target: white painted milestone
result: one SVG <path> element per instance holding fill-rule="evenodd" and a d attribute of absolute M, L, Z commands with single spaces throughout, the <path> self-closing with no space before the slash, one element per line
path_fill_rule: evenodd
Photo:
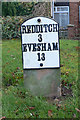
<path fill-rule="evenodd" d="M 23 69 L 34 69 L 51 68 L 59 68 L 60 66 L 59 49 L 59 38 L 58 34 L 59 30 L 58 23 L 56 22 L 52 19 L 47 18 L 43 17 L 37 17 L 30 19 L 25 22 L 21 25 L 22 42 L 23 64 Z"/>

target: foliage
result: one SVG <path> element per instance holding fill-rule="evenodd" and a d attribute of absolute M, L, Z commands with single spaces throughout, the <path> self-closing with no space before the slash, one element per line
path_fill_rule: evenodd
<path fill-rule="evenodd" d="M 14 40 L 16 39 L 9 41 L 3 40 L 3 44 L 2 49 L 3 51 L 2 56 L 2 60 L 3 60 L 2 64 L 3 70 L 2 68 L 3 76 L 3 90 L 2 105 L 3 103 L 2 115 L 6 117 L 7 118 L 66 118 L 78 118 L 79 109 L 78 106 L 78 91 L 77 87 L 78 75 L 78 51 L 79 49 L 77 40 L 60 40 L 60 48 L 61 66 L 61 84 L 63 80 L 64 81 L 63 84 L 66 89 L 67 87 L 67 91 L 70 87 L 72 90 L 72 97 L 70 93 L 68 96 L 62 97 L 59 99 L 52 100 L 52 104 L 48 103 L 46 98 L 39 96 L 41 97 L 36 97 L 32 96 L 30 92 L 26 90 L 25 89 L 23 83 L 23 75 L 22 62 L 21 45 L 21 41 L 19 40 Z"/>
<path fill-rule="evenodd" d="M 34 2 L 2 2 L 2 16 L 20 16 L 27 15 L 31 14 L 34 7 Z"/>
<path fill-rule="evenodd" d="M 2 17 L 2 37 L 3 39 L 7 39 L 20 38 L 21 36 L 20 30 L 21 28 L 21 24 L 28 19 L 34 17 L 33 15 L 28 15 L 26 16 L 17 16 L 13 17 L 15 16 L 11 17 L 10 16 L 4 17 Z"/>
<path fill-rule="evenodd" d="M 24 19 L 25 18 L 18 16 L 19 17 L 14 17 L 6 16 L 8 17 L 3 17 L 2 20 L 3 20 L 2 23 L 2 38 L 5 39 L 19 38 L 21 37 L 20 30 L 21 24 L 23 23 Z"/>

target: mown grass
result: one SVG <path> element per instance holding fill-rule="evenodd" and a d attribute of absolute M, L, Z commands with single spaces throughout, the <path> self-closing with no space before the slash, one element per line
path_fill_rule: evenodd
<path fill-rule="evenodd" d="M 78 51 L 79 49 L 77 40 L 60 40 L 60 50 L 61 68 L 61 82 L 64 87 L 64 88 L 71 89 L 72 89 L 72 97 L 70 93 L 69 95 L 65 97 L 61 97 L 60 99 L 55 99 L 55 101 L 51 103 L 48 103 L 47 99 L 41 96 L 40 97 L 34 96 L 32 96 L 30 92 L 26 90 L 25 89 L 24 87 L 22 62 L 21 42 L 20 40 L 19 40 L 4 40 L 3 43 L 2 52 L 2 73 L 3 83 L 3 87 L 2 108 L 3 106 L 2 112 L 2 116 L 4 116 L 7 118 L 78 118 L 79 116 L 79 112 L 75 109 L 78 108 L 78 89 L 77 85 L 78 77 Z"/>

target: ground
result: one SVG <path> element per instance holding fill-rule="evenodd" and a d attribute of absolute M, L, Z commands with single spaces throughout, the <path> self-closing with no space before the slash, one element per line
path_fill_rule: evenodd
<path fill-rule="evenodd" d="M 42 96 L 39 97 L 30 95 L 32 94 L 29 92 L 31 91 L 25 90 L 23 82 L 23 76 L 22 59 L 21 44 L 21 40 L 13 39 L 15 40 L 3 40 L 2 45 L 2 77 L 3 83 L 2 81 L 3 86 L 2 91 L 2 108 L 3 106 L 2 112 L 2 116 L 4 116 L 7 118 L 78 118 L 79 116 L 78 99 L 78 53 L 79 49 L 78 44 L 78 40 L 60 40 L 60 55 L 61 73 L 61 85 L 62 91 L 61 89 L 62 96 L 59 98 L 52 99 L 48 99 Z"/>

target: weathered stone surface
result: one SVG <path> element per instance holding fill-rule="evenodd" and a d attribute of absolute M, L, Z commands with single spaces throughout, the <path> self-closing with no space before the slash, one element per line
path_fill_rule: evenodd
<path fill-rule="evenodd" d="M 24 70 L 24 82 L 25 88 L 30 90 L 33 95 L 42 96 L 40 95 L 47 97 L 55 97 L 53 96 L 59 97 L 60 95 L 60 69 L 44 69 L 40 70 Z"/>

